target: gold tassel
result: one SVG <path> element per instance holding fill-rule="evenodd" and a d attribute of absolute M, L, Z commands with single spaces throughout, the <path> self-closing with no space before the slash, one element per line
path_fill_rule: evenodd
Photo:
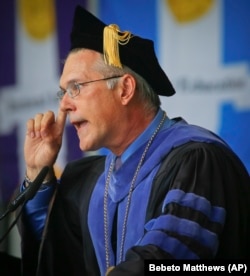
<path fill-rule="evenodd" d="M 124 45 L 128 43 L 131 37 L 131 32 L 127 31 L 121 32 L 118 26 L 114 24 L 110 24 L 110 25 L 105 27 L 104 29 L 103 40 L 103 45 L 104 59 L 106 64 L 121 68 L 123 68 L 122 67 L 119 54 L 119 44 Z"/>

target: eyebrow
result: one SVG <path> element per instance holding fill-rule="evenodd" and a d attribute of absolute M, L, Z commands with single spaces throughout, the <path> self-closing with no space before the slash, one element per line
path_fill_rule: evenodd
<path fill-rule="evenodd" d="M 70 80 L 72 81 L 68 81 L 66 87 L 68 87 L 70 85 L 76 83 L 78 83 L 78 81 L 74 80 Z M 66 91 L 67 88 L 65 90 L 60 84 L 59 88 L 64 91 Z"/>

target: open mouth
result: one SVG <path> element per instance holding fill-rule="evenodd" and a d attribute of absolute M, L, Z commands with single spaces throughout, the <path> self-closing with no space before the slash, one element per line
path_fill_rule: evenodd
<path fill-rule="evenodd" d="M 81 121 L 72 121 L 71 124 L 78 130 L 84 127 L 85 125 L 86 127 L 87 121 L 85 120 Z"/>

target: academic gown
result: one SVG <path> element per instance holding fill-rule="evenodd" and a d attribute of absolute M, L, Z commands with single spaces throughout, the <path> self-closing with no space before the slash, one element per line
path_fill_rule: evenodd
<path fill-rule="evenodd" d="M 109 187 L 108 208 L 108 228 L 111 265 L 117 265 L 110 275 L 144 275 L 144 259 L 174 259 L 249 258 L 250 242 L 249 238 L 250 222 L 250 182 L 248 173 L 238 158 L 219 137 L 204 129 L 189 125 L 179 118 L 171 128 L 162 128 L 151 145 L 136 180 L 129 209 L 124 246 L 125 251 L 121 252 L 121 232 L 124 227 L 124 218 L 129 187 L 145 145 L 141 146 L 112 176 Z M 92 157 L 70 163 L 66 168 L 62 176 L 47 224 L 45 236 L 42 246 L 34 240 L 23 215 L 21 223 L 23 266 L 26 275 L 33 275 L 37 265 L 37 250 L 40 245 L 40 253 L 38 275 L 104 275 L 106 271 L 103 220 L 103 199 L 105 183 L 112 158 L 111 154 L 106 157 Z M 119 258 L 122 254 L 121 264 Z"/>

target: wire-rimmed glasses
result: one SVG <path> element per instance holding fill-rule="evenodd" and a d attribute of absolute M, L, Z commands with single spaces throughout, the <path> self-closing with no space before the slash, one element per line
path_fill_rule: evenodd
<path fill-rule="evenodd" d="M 121 75 L 116 75 L 118 76 L 113 76 L 102 78 L 100 79 L 83 82 L 77 83 L 77 82 L 69 84 L 68 88 L 65 90 L 59 90 L 56 95 L 58 99 L 62 99 L 63 97 L 66 93 L 72 98 L 73 98 L 80 94 L 80 87 L 88 84 L 100 81 L 103 81 L 115 78 L 119 78 L 123 76 Z"/>

